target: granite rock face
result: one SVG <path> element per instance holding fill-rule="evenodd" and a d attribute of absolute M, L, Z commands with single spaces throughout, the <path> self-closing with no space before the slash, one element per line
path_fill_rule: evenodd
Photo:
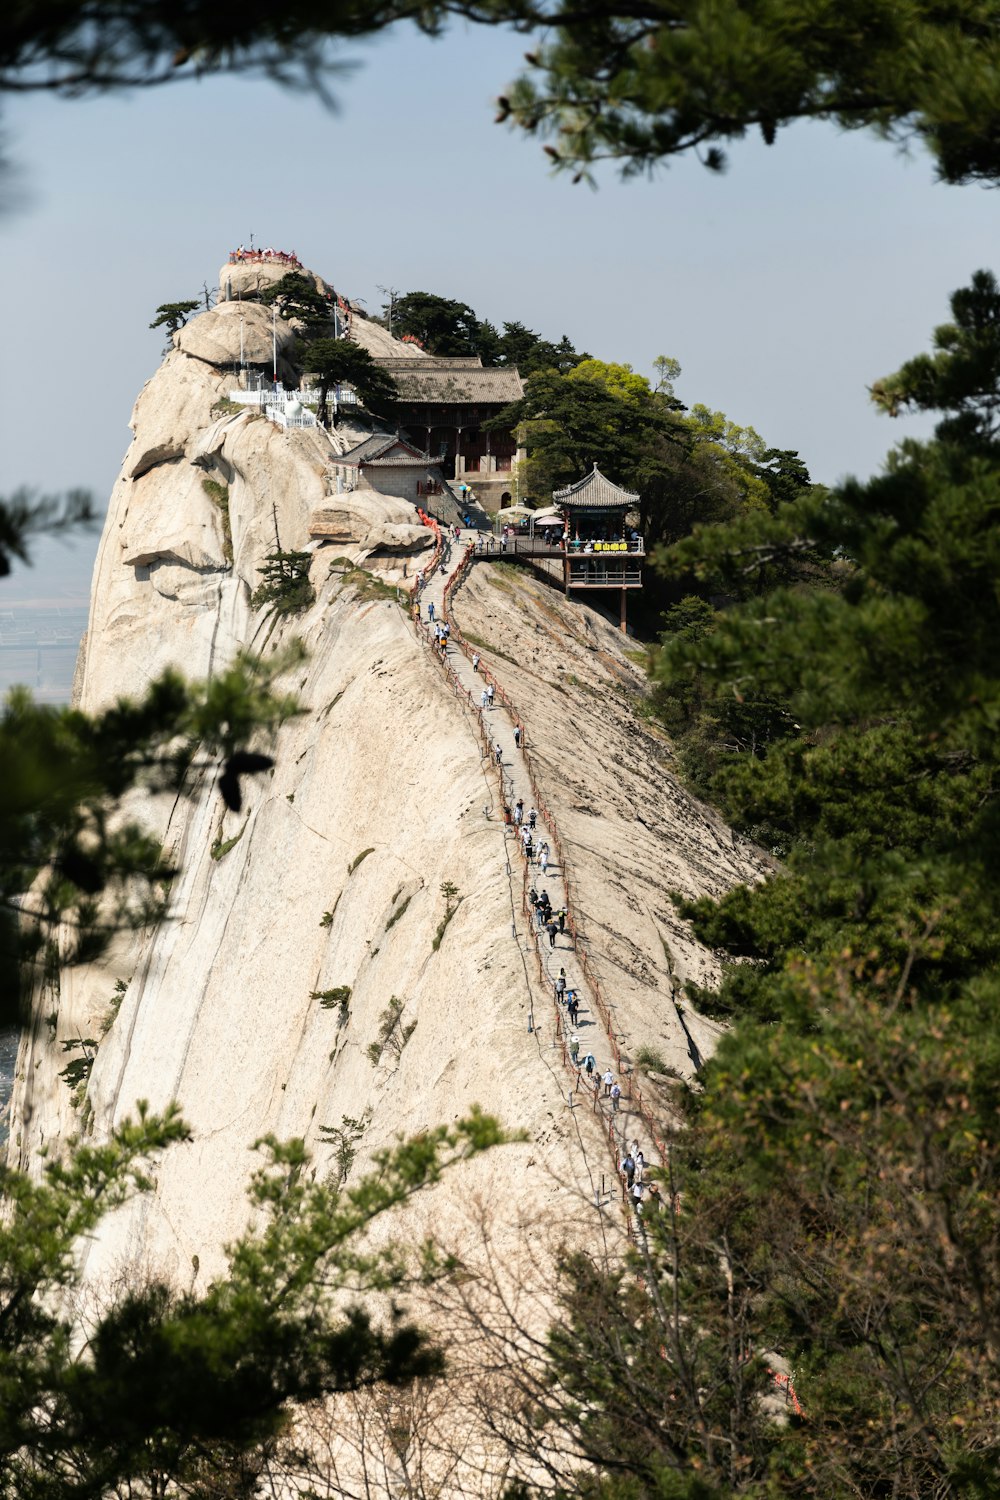
<path fill-rule="evenodd" d="M 141 688 L 169 664 L 196 678 L 221 670 L 240 649 L 271 652 L 298 635 L 309 653 L 290 683 L 306 711 L 276 736 L 274 774 L 249 782 L 244 810 L 226 814 L 210 767 L 178 799 L 143 799 L 140 810 L 181 869 L 167 920 L 154 930 L 120 936 L 102 964 L 69 971 L 35 996 L 34 1018 L 19 1055 L 10 1140 L 12 1161 L 31 1170 L 77 1131 L 100 1139 L 144 1098 L 156 1109 L 178 1100 L 194 1136 L 162 1161 L 155 1192 L 118 1212 L 83 1253 L 95 1282 L 143 1266 L 189 1283 L 194 1256 L 204 1277 L 219 1269 L 224 1245 L 244 1228 L 253 1143 L 266 1133 L 305 1137 L 323 1174 L 332 1164 L 320 1127 L 363 1121 L 355 1172 L 363 1170 L 374 1149 L 480 1105 L 526 1133 L 526 1140 L 477 1162 L 431 1197 L 436 1228 L 456 1230 L 473 1195 L 492 1207 L 496 1244 L 512 1243 L 526 1202 L 553 1223 L 580 1224 L 579 1203 L 594 1203 L 594 1173 L 610 1170 L 598 1117 L 566 1106 L 566 1079 L 555 1059 L 552 997 L 535 994 L 526 936 L 514 926 L 521 890 L 468 715 L 400 606 L 341 558 L 405 592 L 427 533 L 404 501 L 370 492 L 337 495 L 328 474 L 337 454 L 322 429 L 283 430 L 225 402 L 240 328 L 231 303 L 191 320 L 135 402 L 132 443 L 114 488 L 94 573 L 90 621 L 78 675 L 80 705 L 90 711 Z M 457 598 L 457 617 L 486 643 L 492 665 L 529 720 L 540 771 L 573 859 L 594 957 L 632 1045 L 653 1044 L 682 1072 L 692 1072 L 691 1031 L 702 1053 L 714 1044 L 710 1023 L 677 1014 L 674 979 L 712 977 L 715 964 L 674 918 L 665 891 L 714 892 L 759 873 L 762 862 L 679 789 L 666 745 L 634 713 L 643 682 L 609 622 L 538 583 L 497 581 L 482 563 Z M 314 554 L 315 606 L 292 621 L 276 622 L 250 605 L 263 557 L 276 546 L 304 549 L 313 513 L 326 510 L 342 531 Z M 63 1040 L 79 1036 L 101 1038 L 85 1102 L 75 1102 L 61 1077 Z M 393 995 L 416 1028 L 399 1058 L 367 1056 Z M 446 883 L 461 898 L 442 935 Z M 249 319 L 260 341 L 267 332 L 256 310 Z"/>

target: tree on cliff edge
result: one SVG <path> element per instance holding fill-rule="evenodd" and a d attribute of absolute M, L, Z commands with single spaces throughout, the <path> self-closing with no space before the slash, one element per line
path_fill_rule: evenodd
<path fill-rule="evenodd" d="M 298 358 L 305 372 L 316 377 L 320 395 L 318 412 L 319 420 L 325 423 L 328 417 L 328 398 L 331 387 L 343 384 L 352 388 L 359 404 L 375 416 L 387 415 L 398 395 L 394 379 L 378 366 L 368 351 L 349 339 L 320 338 L 306 344 Z"/>

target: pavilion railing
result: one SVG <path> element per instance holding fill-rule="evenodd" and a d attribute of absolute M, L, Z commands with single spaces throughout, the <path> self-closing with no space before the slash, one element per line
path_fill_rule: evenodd
<path fill-rule="evenodd" d="M 595 563 L 577 564 L 571 558 L 568 581 L 569 587 L 617 587 L 641 584 L 641 568 L 634 566 L 621 565 L 617 567 Z"/>

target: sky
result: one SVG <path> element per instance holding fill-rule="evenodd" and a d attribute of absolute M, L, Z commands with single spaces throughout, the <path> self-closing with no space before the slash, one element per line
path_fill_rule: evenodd
<path fill-rule="evenodd" d="M 457 297 L 497 324 L 509 318 L 648 375 L 659 353 L 681 361 L 678 394 L 756 428 L 770 445 L 798 450 L 818 481 L 873 473 L 894 441 L 921 425 L 889 421 L 871 408 L 865 387 L 927 345 L 932 327 L 947 318 L 947 295 L 980 266 L 996 268 L 997 198 L 983 189 L 939 186 L 921 149 L 908 156 L 866 134 L 845 135 L 823 125 L 796 126 L 769 149 L 756 139 L 733 145 L 727 174 L 710 174 L 693 158 L 628 184 L 602 168 L 598 191 L 553 175 L 537 141 L 492 123 L 494 98 L 518 71 L 525 39 L 458 25 L 440 42 L 403 29 L 351 51 L 358 65 L 337 84 L 338 110 L 260 79 L 218 79 L 83 101 L 20 97 L 5 104 L 5 145 L 18 167 L 16 205 L 2 213 L 4 359 L 0 363 L 0 495 L 23 483 L 48 491 L 84 484 L 104 507 L 129 439 L 128 420 L 135 397 L 160 360 L 162 339 L 147 328 L 159 303 L 196 297 L 241 240 L 293 250 L 342 292 L 380 308 L 379 285 Z M 93 534 L 70 549 L 44 546 L 31 573 L 12 580 L 19 591 L 87 591 L 96 541 Z"/>

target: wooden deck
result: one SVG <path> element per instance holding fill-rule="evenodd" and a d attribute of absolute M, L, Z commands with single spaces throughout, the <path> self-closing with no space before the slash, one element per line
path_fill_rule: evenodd
<path fill-rule="evenodd" d="M 515 537 L 501 538 L 481 537 L 476 549 L 476 555 L 497 558 L 507 555 L 514 555 L 533 558 L 537 557 L 562 561 L 568 554 L 562 544 L 553 544 L 539 537 Z M 640 538 L 638 542 L 629 542 L 627 550 L 586 552 L 571 546 L 568 553 L 571 562 L 595 562 L 605 566 L 614 559 L 632 561 L 645 556 L 644 539 Z"/>

